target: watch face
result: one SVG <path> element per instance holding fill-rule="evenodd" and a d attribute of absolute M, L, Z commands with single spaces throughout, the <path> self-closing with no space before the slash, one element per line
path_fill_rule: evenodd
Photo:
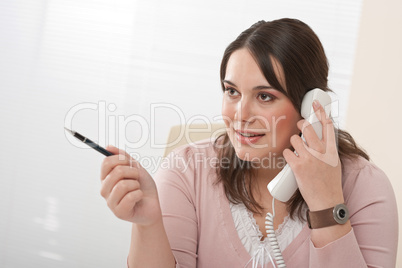
<path fill-rule="evenodd" d="M 338 204 L 340 205 L 335 206 L 333 211 L 333 215 L 335 220 L 338 224 L 342 224 L 346 223 L 349 218 L 349 215 L 347 207 L 343 204 Z"/>
<path fill-rule="evenodd" d="M 340 209 L 339 211 L 338 209 L 338 214 L 339 218 L 343 219 L 343 217 L 344 219 L 346 215 L 346 211 L 344 209 Z"/>

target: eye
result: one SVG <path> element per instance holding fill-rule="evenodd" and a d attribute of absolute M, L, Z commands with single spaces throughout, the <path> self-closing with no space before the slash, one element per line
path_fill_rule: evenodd
<path fill-rule="evenodd" d="M 233 88 L 229 87 L 228 87 L 226 88 L 225 89 L 225 93 L 226 91 L 228 95 L 231 96 L 238 96 L 239 94 L 239 92 Z"/>
<path fill-rule="evenodd" d="M 267 93 L 260 93 L 258 96 L 258 98 L 264 102 L 268 102 L 273 100 L 274 98 L 275 97 Z"/>

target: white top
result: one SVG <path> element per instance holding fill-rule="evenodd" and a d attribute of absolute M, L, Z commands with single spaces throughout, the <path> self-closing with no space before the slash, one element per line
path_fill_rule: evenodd
<path fill-rule="evenodd" d="M 245 248 L 251 256 L 250 263 L 261 262 L 256 259 L 261 259 L 261 254 L 264 253 L 264 263 L 271 262 L 267 253 L 268 251 L 273 258 L 273 252 L 269 243 L 268 239 L 261 240 L 263 236 L 253 216 L 252 212 L 248 210 L 243 203 L 235 204 L 230 203 L 230 207 L 235 226 L 240 239 Z M 286 216 L 283 223 L 279 225 L 278 229 L 275 232 L 279 246 L 282 251 L 291 243 L 304 227 L 304 223 L 297 219 L 293 220 L 288 216 Z"/>

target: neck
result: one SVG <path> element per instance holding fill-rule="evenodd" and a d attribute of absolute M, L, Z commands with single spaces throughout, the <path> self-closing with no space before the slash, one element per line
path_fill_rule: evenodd
<path fill-rule="evenodd" d="M 262 207 L 267 208 L 271 206 L 272 197 L 269 192 L 267 188 L 268 183 L 272 181 L 276 176 L 283 168 L 286 164 L 286 160 L 282 156 L 274 158 L 269 158 L 271 162 L 253 162 L 252 164 L 253 170 L 252 174 L 253 178 L 251 185 L 249 179 L 251 178 L 246 178 L 247 191 L 251 192 L 254 198 Z"/>
<path fill-rule="evenodd" d="M 262 205 L 262 204 L 268 202 L 266 201 L 271 202 L 272 198 L 267 189 L 267 186 L 269 182 L 273 180 L 278 173 L 283 169 L 281 168 L 272 169 L 270 168 L 264 168 L 260 167 L 255 169 L 254 178 L 254 180 L 251 186 L 252 188 L 251 190 L 256 201 Z"/>
<path fill-rule="evenodd" d="M 259 181 L 266 183 L 268 183 L 273 180 L 278 173 L 283 169 L 281 168 L 273 169 L 269 169 L 259 168 L 256 172 L 256 179 Z"/>
<path fill-rule="evenodd" d="M 257 173 L 258 177 L 263 178 L 266 180 L 272 180 L 283 168 L 286 164 L 286 161 L 282 154 L 270 153 L 269 155 L 260 159 L 255 162 L 253 162 L 253 166 L 255 169 Z"/>

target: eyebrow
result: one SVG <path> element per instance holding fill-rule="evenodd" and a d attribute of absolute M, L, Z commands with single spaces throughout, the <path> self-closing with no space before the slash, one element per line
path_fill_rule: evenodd
<path fill-rule="evenodd" d="M 261 85 L 259 86 L 257 86 L 252 89 L 255 90 L 270 89 L 276 89 L 271 86 Z M 223 83 L 226 83 L 232 86 L 237 87 L 236 84 L 228 80 L 222 80 Z"/>

